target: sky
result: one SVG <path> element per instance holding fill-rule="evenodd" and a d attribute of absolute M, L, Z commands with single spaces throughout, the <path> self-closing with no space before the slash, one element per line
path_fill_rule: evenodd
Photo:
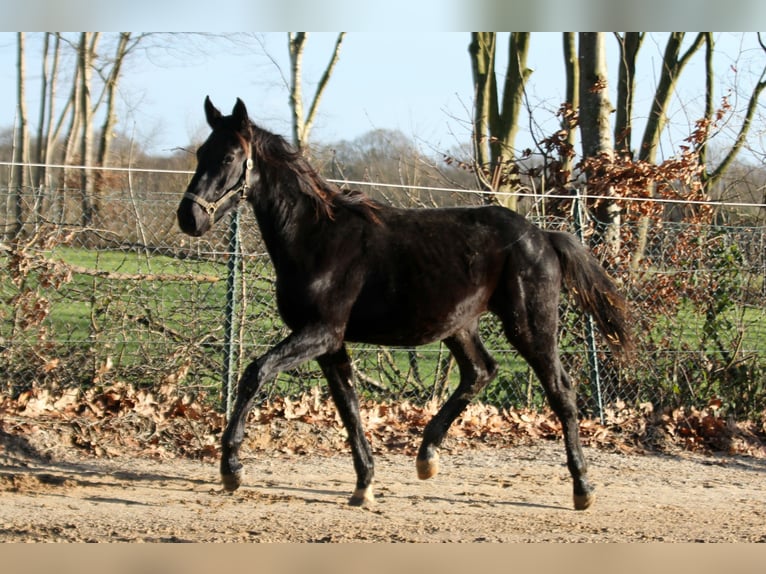
<path fill-rule="evenodd" d="M 341 49 L 341 56 L 322 101 L 311 141 L 323 143 L 351 140 L 377 128 L 400 130 L 426 151 L 448 151 L 469 141 L 473 94 L 468 46 L 469 32 L 413 32 L 348 33 Z M 243 98 L 252 119 L 269 130 L 290 136 L 290 127 L 286 80 L 289 71 L 286 33 L 254 33 L 231 40 L 196 36 L 156 37 L 152 50 L 134 53 L 125 69 L 120 95 L 120 123 L 117 129 L 129 137 L 134 137 L 152 154 L 165 154 L 206 136 L 203 102 L 207 94 L 224 113 L 229 113 L 237 97 Z M 533 32 L 527 65 L 534 70 L 528 85 L 528 100 L 534 108 L 535 132 L 538 139 L 556 130 L 555 110 L 565 98 L 561 36 L 559 32 Z M 744 41 L 741 33 L 718 33 L 717 40 L 718 98 L 729 88 L 745 91 L 758 77 L 766 57 L 750 33 Z M 686 69 L 670 119 L 678 131 L 668 139 L 668 147 L 678 146 L 701 109 L 704 89 L 701 51 Z M 16 107 L 16 34 L 0 31 L 0 129 L 12 126 Z M 658 75 L 665 35 L 657 32 L 644 41 L 639 65 L 637 115 L 646 115 Z M 311 33 L 305 50 L 304 92 L 311 94 L 330 56 L 336 33 Z M 40 35 L 30 34 L 27 41 L 29 82 L 26 103 L 32 116 L 36 113 L 37 92 L 36 83 Z M 616 89 L 617 44 L 608 37 L 611 92 Z M 518 143 L 521 148 L 532 142 L 525 118 Z M 507 33 L 498 44 L 498 56 L 503 58 L 507 49 Z M 742 107 L 744 103 L 740 97 L 734 103 Z"/>

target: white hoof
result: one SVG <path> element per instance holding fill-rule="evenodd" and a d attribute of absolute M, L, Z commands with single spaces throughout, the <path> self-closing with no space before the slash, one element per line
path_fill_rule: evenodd
<path fill-rule="evenodd" d="M 366 507 L 375 504 L 375 501 L 371 485 L 366 488 L 360 488 L 356 489 L 349 500 L 349 506 Z"/>

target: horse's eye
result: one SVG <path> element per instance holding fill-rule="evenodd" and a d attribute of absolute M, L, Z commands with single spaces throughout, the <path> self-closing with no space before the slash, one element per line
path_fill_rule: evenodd
<path fill-rule="evenodd" d="M 223 161 L 224 164 L 231 164 L 234 160 L 234 155 L 232 154 L 226 154 L 228 155 L 224 156 Z"/>

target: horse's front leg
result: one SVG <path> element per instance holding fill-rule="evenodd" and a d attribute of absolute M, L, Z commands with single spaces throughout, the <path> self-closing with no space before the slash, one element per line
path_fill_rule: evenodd
<path fill-rule="evenodd" d="M 265 354 L 249 364 L 239 382 L 235 404 L 227 426 L 222 436 L 222 450 L 220 468 L 223 485 L 226 490 L 235 491 L 242 483 L 242 465 L 239 460 L 239 450 L 244 439 L 244 429 L 247 416 L 259 391 L 265 382 L 276 376 L 279 372 L 298 367 L 302 363 L 339 348 L 343 341 L 332 331 L 325 328 L 312 328 L 291 334 Z"/>
<path fill-rule="evenodd" d="M 263 358 L 259 358 L 249 364 L 239 381 L 236 401 L 226 428 L 222 436 L 222 449 L 220 465 L 221 478 L 224 488 L 229 491 L 234 491 L 242 484 L 242 465 L 239 460 L 239 450 L 244 438 L 244 429 L 247 415 L 252 407 L 253 402 L 264 381 L 259 364 Z"/>

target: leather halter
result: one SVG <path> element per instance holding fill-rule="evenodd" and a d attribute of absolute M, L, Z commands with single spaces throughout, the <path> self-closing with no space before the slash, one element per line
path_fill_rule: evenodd
<path fill-rule="evenodd" d="M 250 155 L 250 146 L 248 145 L 246 149 L 247 153 L 247 159 L 245 163 L 245 169 L 243 181 L 239 187 L 235 187 L 229 190 L 220 198 L 214 202 L 209 202 L 198 195 L 188 191 L 184 193 L 183 197 L 196 203 L 202 207 L 206 212 L 211 220 L 214 219 L 214 215 L 218 208 L 235 195 L 239 194 L 239 199 L 245 199 L 250 186 L 248 182 L 250 173 L 253 169 L 253 161 Z"/>

